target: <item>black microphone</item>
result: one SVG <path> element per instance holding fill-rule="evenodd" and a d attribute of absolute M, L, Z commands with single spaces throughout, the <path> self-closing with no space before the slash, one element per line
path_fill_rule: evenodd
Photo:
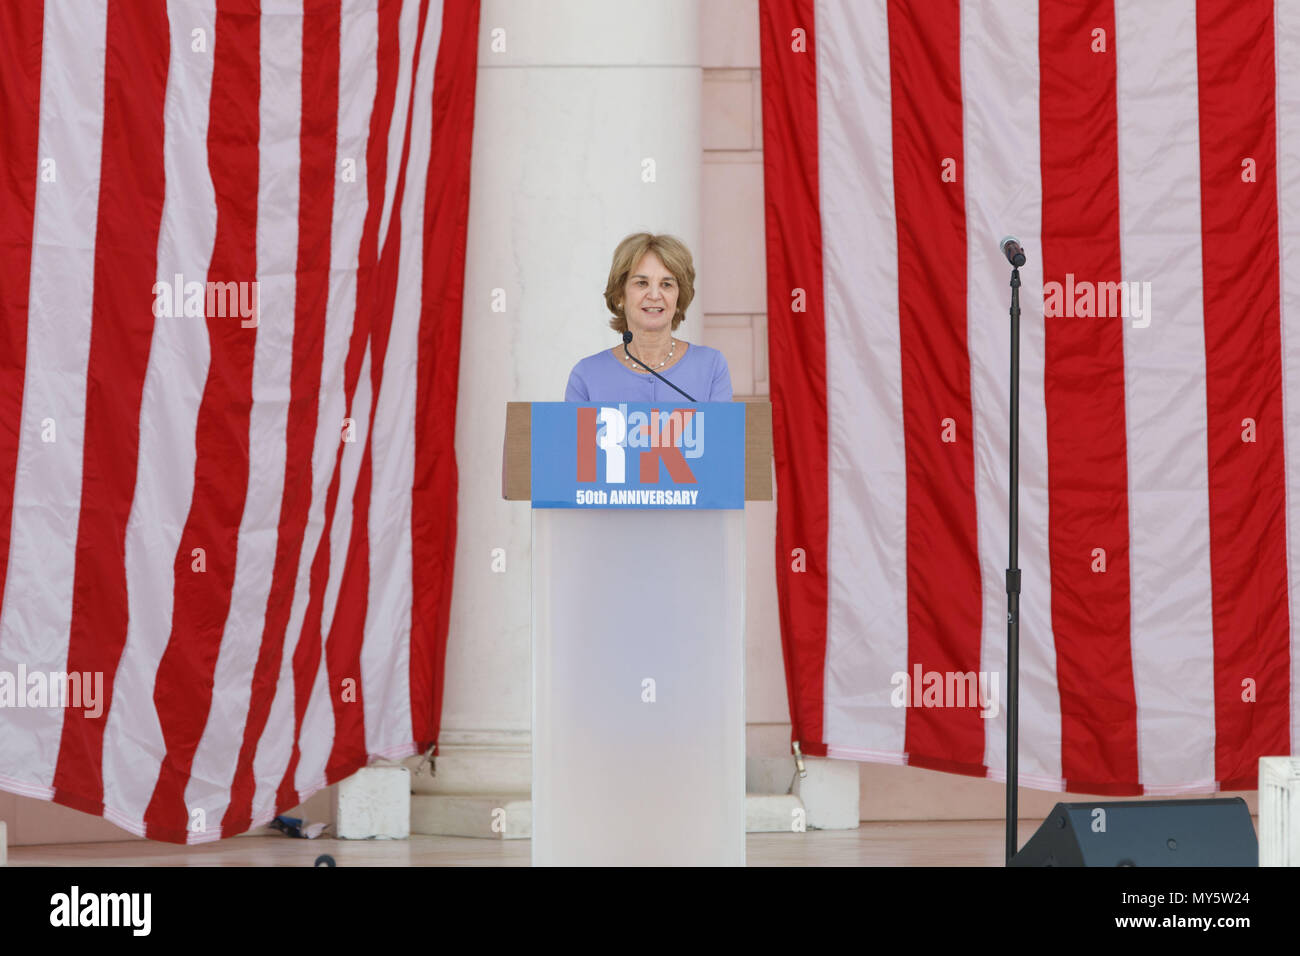
<path fill-rule="evenodd" d="M 680 388 L 643 363 L 640 359 L 630 353 L 628 346 L 631 342 L 633 338 L 633 334 L 629 331 L 624 331 L 623 335 L 624 351 L 632 361 L 644 368 L 653 375 L 687 398 L 691 402 L 698 401 L 688 394 Z"/>
<path fill-rule="evenodd" d="M 1020 242 L 1015 236 L 1005 236 L 1000 243 L 1000 247 L 1003 253 L 1013 267 L 1020 267 L 1025 265 L 1026 259 Z"/>

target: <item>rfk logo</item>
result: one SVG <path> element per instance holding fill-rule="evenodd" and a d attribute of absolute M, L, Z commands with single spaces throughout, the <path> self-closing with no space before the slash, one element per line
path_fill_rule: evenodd
<path fill-rule="evenodd" d="M 626 455 L 630 449 L 639 449 L 639 482 L 653 485 L 659 481 L 661 461 L 674 483 L 693 484 L 698 482 L 687 461 L 681 446 L 697 409 L 675 409 L 665 415 L 653 408 L 647 422 L 644 412 L 627 415 L 616 407 L 584 407 L 576 410 L 578 435 L 576 458 L 577 482 L 597 482 L 597 448 L 605 452 L 605 483 L 617 484 L 626 482 Z M 701 416 L 695 422 L 698 436 Z M 694 445 L 703 443 L 700 435 Z"/>

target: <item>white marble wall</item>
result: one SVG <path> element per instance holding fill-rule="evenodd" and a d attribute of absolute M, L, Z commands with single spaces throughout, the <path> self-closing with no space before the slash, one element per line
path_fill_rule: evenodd
<path fill-rule="evenodd" d="M 709 265 L 710 281 L 703 302 L 703 342 L 726 354 L 736 396 L 768 396 L 765 250 L 758 0 L 708 0 L 700 5 L 700 40 L 703 71 L 702 114 L 703 254 Z M 746 699 L 749 753 L 762 756 L 788 756 L 790 728 L 775 586 L 775 503 L 751 502 L 747 507 L 747 558 Z"/>
<path fill-rule="evenodd" d="M 501 501 L 499 483 L 505 404 L 513 400 L 562 400 L 569 370 L 577 359 L 616 344 L 602 296 L 612 253 L 625 234 L 638 231 L 669 232 L 700 248 L 700 90 L 698 11 L 690 0 L 655 3 L 653 17 L 639 0 L 557 0 L 548 3 L 484 0 L 481 19 L 457 438 L 460 475 L 460 515 L 443 715 L 443 748 L 525 742 L 529 723 L 530 513 L 526 503 Z M 493 549 L 505 550 L 505 572 L 493 571 Z M 699 324 L 688 321 L 681 335 L 698 340 Z"/>
<path fill-rule="evenodd" d="M 641 229 L 677 234 L 693 249 L 697 270 L 697 296 L 680 331 L 682 337 L 721 349 L 728 357 L 736 396 L 767 395 L 765 287 L 757 2 L 657 3 L 652 17 L 641 0 L 559 3 L 538 18 L 538 5 L 516 0 L 487 0 L 482 18 L 460 404 L 484 413 L 458 423 L 457 449 L 462 476 L 496 474 L 505 401 L 560 399 L 568 370 L 576 359 L 613 343 L 601 297 L 613 247 L 624 234 Z M 444 708 L 441 771 L 435 779 L 416 780 L 424 792 L 463 792 L 480 786 L 526 785 L 524 761 L 503 776 L 502 761 L 526 748 L 529 719 L 528 507 L 500 502 L 495 483 L 466 481 L 460 492 L 460 526 Z M 747 705 L 751 752 L 787 754 L 789 725 L 775 596 L 773 504 L 753 503 L 748 510 Z M 641 161 L 655 158 L 657 183 L 641 182 Z M 507 570 L 491 572 L 492 549 L 506 549 Z M 495 289 L 505 290 L 505 310 L 493 311 Z M 504 30 L 506 50 L 491 50 L 498 29 Z"/>

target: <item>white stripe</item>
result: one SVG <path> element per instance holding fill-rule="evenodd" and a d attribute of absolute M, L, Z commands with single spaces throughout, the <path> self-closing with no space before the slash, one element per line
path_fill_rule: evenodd
<path fill-rule="evenodd" d="M 908 670 L 906 558 L 906 471 L 902 436 L 901 353 L 896 281 L 897 245 L 893 195 L 889 42 L 885 0 L 852 5 L 823 2 L 816 6 L 820 200 L 823 238 L 829 447 L 829 589 L 825 671 L 825 741 L 831 754 L 903 760 L 906 709 L 891 706 L 891 674 Z"/>
<path fill-rule="evenodd" d="M 258 325 L 243 332 L 256 336 L 249 431 L 249 470 L 247 494 L 239 533 L 234 584 L 214 676 L 214 691 L 208 720 L 194 758 L 186 795 L 186 806 L 205 810 L 206 832 L 191 834 L 191 842 L 219 838 L 221 817 L 228 803 L 249 709 L 252 677 L 261 648 L 267 602 L 273 577 L 286 462 L 286 432 L 292 370 L 298 234 L 300 118 L 302 67 L 302 0 L 263 0 L 261 19 L 257 257 L 259 308 Z"/>
<path fill-rule="evenodd" d="M 1153 312 L 1145 329 L 1123 321 L 1129 503 L 1132 658 L 1136 706 L 1139 773 L 1146 794 L 1215 788 L 1214 652 L 1209 541 L 1205 347 L 1202 299 L 1196 0 L 1172 0 L 1158 6 L 1116 4 L 1116 32 L 1121 263 L 1124 280 L 1151 282 Z"/>
<path fill-rule="evenodd" d="M 323 601 L 322 624 L 322 655 L 331 635 L 351 539 L 355 490 L 367 440 L 372 403 L 371 370 L 372 351 L 368 342 L 353 402 L 348 415 L 354 423 L 355 442 L 334 444 L 341 455 L 338 496 L 330 538 L 329 574 Z M 295 785 L 302 796 L 326 785 L 325 772 L 334 736 L 334 702 L 342 697 L 346 706 L 357 706 L 356 686 L 349 692 L 340 681 L 361 682 L 361 673 L 340 675 L 324 695 L 314 696 L 309 705 L 302 731 L 302 755 Z M 394 203 L 411 82 L 409 75 L 418 18 L 418 3 L 406 3 L 399 17 L 399 46 L 397 92 L 390 119 L 388 152 L 379 235 L 379 256 L 383 255 L 389 214 Z M 370 286 L 366 300 L 358 299 L 356 308 L 368 310 L 371 322 L 380 303 L 375 285 Z M 347 600 L 363 600 L 367 595 L 348 595 Z M 372 271 L 372 279 L 378 275 L 378 269 Z"/>
<path fill-rule="evenodd" d="M 373 472 L 369 528 L 370 558 L 369 590 L 361 664 L 367 752 L 393 757 L 410 746 L 412 733 L 409 670 L 412 594 L 411 497 L 414 477 L 415 405 L 419 326 L 423 292 L 423 237 L 428 163 L 432 161 L 431 143 L 433 79 L 441 32 L 441 3 L 435 0 L 428 9 L 417 79 L 409 163 L 402 209 L 401 245 L 393 321 L 385 361 L 383 383 L 377 402 L 371 449 Z"/>
<path fill-rule="evenodd" d="M 411 106 L 410 93 L 412 82 L 412 63 L 416 41 L 420 0 L 401 0 L 402 6 L 399 16 L 398 31 L 398 69 L 393 110 L 388 132 L 387 153 L 386 187 L 378 233 L 380 250 L 385 246 L 396 191 L 391 187 L 396 181 L 400 165 L 408 112 Z M 421 104 L 417 102 L 414 107 L 419 108 Z"/>
<path fill-rule="evenodd" d="M 174 600 L 174 563 L 191 504 L 194 479 L 196 423 L 210 362 L 209 337 L 204 317 L 164 315 L 156 318 L 142 395 L 135 490 L 125 536 L 125 565 L 129 614 L 128 633 L 116 679 L 114 702 L 105 732 L 103 770 L 105 802 L 128 816 L 130 829 L 142 828 L 166 748 L 153 698 L 158 667 L 171 636 Z M 211 41 L 215 36 L 215 4 L 168 0 L 171 47 L 164 110 L 164 168 L 166 187 L 157 248 L 157 281 L 172 286 L 179 272 L 185 282 L 206 282 L 216 230 L 215 196 L 209 173 L 207 141 L 213 58 L 192 53 L 189 30 L 203 28 Z M 183 301 L 172 305 L 180 313 Z"/>
<path fill-rule="evenodd" d="M 329 542 L 330 554 L 329 574 L 322 605 L 321 634 L 322 652 L 321 681 L 315 687 L 305 715 L 301 737 L 301 757 L 294 786 L 303 797 L 327 785 L 325 770 L 335 735 L 334 705 L 337 700 L 350 707 L 357 707 L 357 689 L 361 674 L 343 674 L 327 686 L 328 672 L 325 652 L 338 602 L 350 538 L 356 485 L 362 459 L 372 393 L 370 378 L 371 352 L 367 344 L 351 411 L 356 423 L 356 442 L 339 445 L 342 449 L 338 495 Z M 365 595 L 350 595 L 347 600 L 361 600 Z M 344 687 L 346 681 L 354 682 Z"/>
<path fill-rule="evenodd" d="M 1293 517 L 1294 509 L 1300 508 L 1300 414 L 1295 410 L 1300 409 L 1300 166 L 1293 158 L 1300 155 L 1300 8 L 1279 2 L 1275 7 L 1277 94 L 1276 108 L 1279 227 L 1281 339 L 1282 352 L 1285 468 L 1290 639 L 1290 754 L 1300 752 L 1300 606 L 1300 529 Z"/>
<path fill-rule="evenodd" d="M 353 516 L 353 507 L 357 482 L 364 455 L 372 404 L 371 365 L 372 354 L 369 342 L 365 348 L 358 380 L 349 417 L 354 427 L 354 441 L 338 443 L 340 458 L 338 495 L 331 532 L 329 573 L 322 606 L 322 633 L 327 639 L 332 629 L 344 572 L 346 568 Z M 349 595 L 348 600 L 360 600 L 360 595 Z M 367 309 L 374 309 L 372 301 L 364 304 Z"/>
<path fill-rule="evenodd" d="M 1046 359 L 1042 292 L 1039 73 L 1036 49 L 1022 38 L 1038 36 L 1038 8 L 1035 0 L 1012 0 L 994 5 L 966 0 L 962 4 L 961 46 L 967 234 L 967 335 L 971 365 L 979 556 L 983 594 L 981 671 L 999 674 L 997 716 L 985 720 L 985 761 L 990 779 L 1006 780 L 1007 604 L 1010 380 L 1009 266 L 998 245 L 1002 236 L 1015 233 L 1026 249 L 1027 263 L 1020 271 L 1021 289 L 1018 563 L 1022 571 L 1020 611 L 1020 732 L 1018 777 L 1022 785 L 1058 790 L 1061 784 L 1061 723 L 1051 611 L 1044 372 Z"/>
<path fill-rule="evenodd" d="M 36 188 L 27 325 L 26 366 L 5 599 L 0 618 L 0 670 L 16 676 L 20 665 L 30 672 L 63 672 L 67 667 L 82 477 L 87 371 L 91 333 L 103 113 L 106 3 L 83 0 L 47 0 L 44 7 L 38 145 L 40 163 L 53 162 L 54 182 L 38 180 Z M 16 707 L 0 710 L 0 786 L 15 792 L 49 799 L 62 737 L 63 710 L 57 707 Z M 55 428 L 53 441 L 41 440 L 46 427 Z"/>
<path fill-rule="evenodd" d="M 254 763 L 257 786 L 253 810 L 253 825 L 268 821 L 274 815 L 276 790 L 289 761 L 293 740 L 291 732 L 278 733 L 276 728 L 293 728 L 294 719 L 293 658 L 300 639 L 309 593 L 311 568 L 323 530 L 326 494 L 339 448 L 342 423 L 345 416 L 343 382 L 345 362 L 355 314 L 359 247 L 368 204 L 364 159 L 377 79 L 377 10 L 374 0 L 346 5 L 340 21 L 340 69 L 336 174 L 331 239 L 330 285 L 326 315 L 317 427 L 312 462 L 312 501 L 301 550 L 276 697 Z M 324 654 L 311 692 L 318 698 L 323 692 Z M 355 161 L 356 181 L 343 181 L 341 172 L 346 161 Z M 340 497 L 340 504 L 347 509 L 351 505 Z M 301 740 L 309 733 L 305 721 Z"/>
<path fill-rule="evenodd" d="M 322 650 L 322 665 L 316 670 L 309 694 L 300 740 L 300 756 L 293 782 L 293 786 L 302 801 L 326 785 L 323 770 L 328 757 L 333 736 L 334 716 L 330 699 L 329 677 Z"/>

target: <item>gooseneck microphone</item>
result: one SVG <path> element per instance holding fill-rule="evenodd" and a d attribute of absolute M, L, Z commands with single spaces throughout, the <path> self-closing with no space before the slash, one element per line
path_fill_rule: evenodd
<path fill-rule="evenodd" d="M 1026 259 L 1020 242 L 1015 236 L 1005 236 L 1000 243 L 1000 247 L 1004 255 L 1012 266 L 1018 268 L 1025 265 Z"/>
<path fill-rule="evenodd" d="M 630 353 L 628 346 L 631 342 L 633 338 L 633 334 L 629 331 L 623 331 L 624 352 L 634 362 L 684 396 L 691 402 L 696 402 L 697 400 L 644 363 L 638 358 Z"/>

